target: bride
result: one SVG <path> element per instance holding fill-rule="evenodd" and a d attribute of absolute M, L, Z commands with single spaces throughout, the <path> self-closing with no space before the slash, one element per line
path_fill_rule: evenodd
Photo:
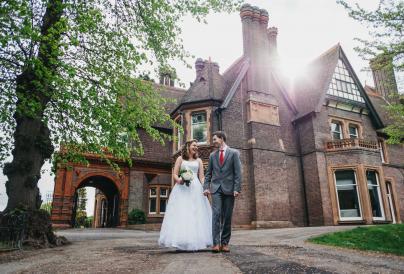
<path fill-rule="evenodd" d="M 204 177 L 202 161 L 198 156 L 197 151 L 197 140 L 190 140 L 185 143 L 182 149 L 181 154 L 176 160 L 173 173 L 173 177 L 175 184 L 170 195 L 160 233 L 160 237 L 158 242 L 160 246 L 170 247 L 174 247 L 181 250 L 186 250 L 193 251 L 203 249 L 212 245 L 212 213 L 210 204 L 207 198 L 203 194 L 203 188 L 201 182 L 204 183 Z M 179 175 L 181 170 L 187 169 L 191 170 L 193 174 L 193 178 L 188 187 Z"/>

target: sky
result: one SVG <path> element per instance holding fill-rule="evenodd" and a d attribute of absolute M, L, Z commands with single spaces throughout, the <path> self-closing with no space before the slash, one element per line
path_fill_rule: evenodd
<path fill-rule="evenodd" d="M 336 4 L 335 0 L 252 0 L 247 3 L 266 9 L 269 14 L 269 26 L 274 26 L 278 28 L 278 50 L 284 72 L 291 76 L 298 74 L 306 64 L 339 42 L 363 85 L 367 84 L 373 85 L 371 73 L 362 70 L 368 66 L 367 61 L 362 60 L 354 50 L 354 47 L 359 45 L 353 38 L 369 38 L 368 31 L 365 26 L 350 18 L 344 8 Z M 191 58 L 187 61 L 193 66 L 196 58 L 210 59 L 220 65 L 220 72 L 224 72 L 236 59 L 242 55 L 242 32 L 239 12 L 231 14 L 212 14 L 207 17 L 208 24 L 202 24 L 189 17 L 185 17 L 181 25 L 183 29 L 182 37 L 185 49 L 189 51 L 195 58 Z M 43 197 L 53 192 L 54 179 L 50 172 L 50 165 L 45 163 L 42 176 L 39 182 L 39 187 Z M 187 88 L 195 77 L 195 71 L 176 61 L 172 61 L 172 65 L 176 68 L 178 77 Z M 6 178 L 0 169 L 0 211 L 5 208 L 7 201 L 5 186 Z M 380 1 L 374 0 L 347 1 L 350 3 L 357 3 L 362 7 L 369 9 L 375 9 Z M 94 189 L 88 189 L 88 203 L 87 214 L 92 215 L 92 206 L 94 202 Z"/>

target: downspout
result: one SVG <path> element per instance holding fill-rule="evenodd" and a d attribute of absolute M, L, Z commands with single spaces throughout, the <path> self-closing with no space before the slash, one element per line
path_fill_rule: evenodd
<path fill-rule="evenodd" d="M 215 112 L 218 124 L 218 130 L 221 131 L 222 129 L 222 107 L 221 109 L 220 107 L 216 109 Z"/>
<path fill-rule="evenodd" d="M 305 224 L 306 226 L 310 226 L 309 218 L 308 205 L 307 197 L 306 192 L 306 184 L 304 174 L 303 158 L 302 153 L 301 146 L 300 131 L 299 126 L 295 123 L 297 122 L 293 122 L 294 127 L 295 125 L 298 143 L 298 151 L 299 159 L 300 171 L 302 179 L 303 192 L 305 205 L 304 204 L 305 209 L 305 213 L 306 217 L 305 220 Z"/>

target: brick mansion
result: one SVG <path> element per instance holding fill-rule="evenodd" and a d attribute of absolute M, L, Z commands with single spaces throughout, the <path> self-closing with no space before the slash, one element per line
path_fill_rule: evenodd
<path fill-rule="evenodd" d="M 280 72 L 277 45 L 278 28 L 268 26 L 268 12 L 245 3 L 240 10 L 242 26 L 243 53 L 232 65 L 221 72 L 218 64 L 210 60 L 197 59 L 195 63 L 195 79 L 188 89 L 176 88 L 169 74 L 160 76 L 161 96 L 176 99 L 177 103 L 168 105 L 167 110 L 171 116 L 184 130 L 161 125 L 158 130 L 174 135 L 176 142 L 167 142 L 164 146 L 152 140 L 143 130 L 138 129 L 144 148 L 144 155 L 134 157 L 132 167 L 122 164 L 120 173 L 115 173 L 109 166 L 94 155 L 88 155 L 90 166 L 75 164 L 71 170 L 60 166 L 56 173 L 52 212 L 52 221 L 55 227 L 68 227 L 72 225 L 77 197 L 77 189 L 89 186 L 96 187 L 95 226 L 127 227 L 128 213 L 133 209 L 140 209 L 146 213 L 148 223 L 161 223 L 172 186 L 172 167 L 185 140 L 195 139 L 199 140 L 199 153 L 206 167 L 209 155 L 213 150 L 211 133 L 217 130 L 226 131 L 228 138 L 228 145 L 240 151 L 243 172 L 241 196 L 236 200 L 233 218 L 234 227 L 254 228 L 337 225 L 348 224 L 400 223 L 404 218 L 404 145 L 387 145 L 385 133 L 381 130 L 389 124 L 389 118 L 384 106 L 390 104 L 389 94 L 398 93 L 393 71 L 371 65 L 375 86 L 362 86 L 342 47 L 338 44 L 322 53 L 306 67 L 307 76 L 297 79 L 290 86 Z"/>

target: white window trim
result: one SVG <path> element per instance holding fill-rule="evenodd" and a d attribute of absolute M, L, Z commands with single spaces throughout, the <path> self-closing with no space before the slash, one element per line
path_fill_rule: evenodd
<path fill-rule="evenodd" d="M 339 220 L 342 221 L 352 221 L 363 220 L 362 208 L 361 201 L 360 193 L 357 180 L 356 171 L 351 169 L 354 173 L 355 182 L 357 195 L 358 197 L 359 208 L 360 216 L 358 217 L 341 217 L 341 213 L 340 209 L 338 193 L 336 177 L 335 173 L 338 171 L 344 171 L 344 169 L 337 169 L 339 170 L 334 170 L 333 174 L 334 178 L 334 182 L 336 194 L 337 197 L 336 197 L 338 209 Z"/>
<path fill-rule="evenodd" d="M 381 220 L 381 221 L 385 220 L 385 216 L 384 211 L 383 202 L 381 194 L 379 178 L 379 176 L 378 172 L 373 170 L 368 170 L 375 172 L 376 176 L 376 179 L 377 185 L 371 184 L 373 186 L 377 186 L 377 192 L 379 200 L 380 205 L 379 205 L 381 210 L 382 216 L 383 217 L 373 217 L 373 213 L 372 216 L 373 220 Z M 369 185 L 369 184 L 366 177 L 367 188 Z M 372 207 L 371 210 L 373 210 Z M 369 188 L 368 191 L 369 193 Z"/>

